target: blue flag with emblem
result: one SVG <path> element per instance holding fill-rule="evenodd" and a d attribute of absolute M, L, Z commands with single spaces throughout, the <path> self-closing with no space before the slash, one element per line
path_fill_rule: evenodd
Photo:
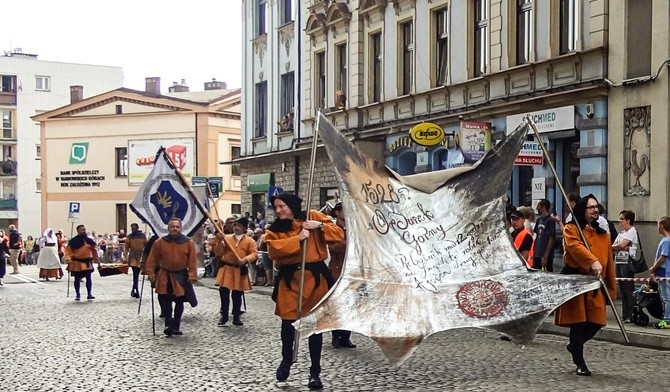
<path fill-rule="evenodd" d="M 163 236 L 168 234 L 167 225 L 170 219 L 179 218 L 182 222 L 182 233 L 188 236 L 192 235 L 204 222 L 206 218 L 199 201 L 195 200 L 187 188 L 189 185 L 184 183 L 165 153 L 165 149 L 161 148 L 157 153 L 153 168 L 140 188 L 130 206 L 131 210 L 144 222 L 148 224 L 156 235 Z"/>

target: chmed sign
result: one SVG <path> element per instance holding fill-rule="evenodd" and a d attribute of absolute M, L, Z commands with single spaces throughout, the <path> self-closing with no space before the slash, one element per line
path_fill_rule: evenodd
<path fill-rule="evenodd" d="M 340 279 L 321 303 L 302 319 L 301 328 L 309 334 L 338 329 L 350 330 L 372 337 L 392 363 L 399 364 L 410 355 L 421 341 L 433 333 L 457 328 L 474 327 L 488 328 L 505 333 L 516 343 L 525 344 L 532 340 L 540 323 L 557 306 L 578 294 L 599 288 L 597 277 L 554 274 L 528 269 L 513 245 L 504 223 L 505 194 L 514 162 L 527 132 L 527 126 L 520 127 L 473 166 L 449 169 L 402 177 L 362 153 L 327 121 L 320 113 L 316 127 L 340 180 L 340 190 L 347 223 L 347 249 L 345 265 Z"/>

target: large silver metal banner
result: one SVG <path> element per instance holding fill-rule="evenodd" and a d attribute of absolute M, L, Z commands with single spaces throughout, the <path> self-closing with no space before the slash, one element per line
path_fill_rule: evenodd
<path fill-rule="evenodd" d="M 363 154 L 319 113 L 318 131 L 338 175 L 347 225 L 347 251 L 345 265 L 341 278 L 320 304 L 301 320 L 301 331 L 308 333 L 324 332 L 335 329 L 351 330 L 374 339 L 391 362 L 397 365 L 407 358 L 424 338 L 439 331 L 469 327 L 489 328 L 509 335 L 515 343 L 524 344 L 532 340 L 540 323 L 556 306 L 581 293 L 598 289 L 600 284 L 595 277 L 555 274 L 527 269 L 506 228 L 504 200 L 514 161 L 525 138 L 528 126 L 524 124 L 492 149 L 475 166 L 450 169 L 403 177 Z"/>

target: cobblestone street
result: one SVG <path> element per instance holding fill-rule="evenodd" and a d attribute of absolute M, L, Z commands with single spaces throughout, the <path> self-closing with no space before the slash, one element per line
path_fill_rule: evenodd
<path fill-rule="evenodd" d="M 96 300 L 75 302 L 73 290 L 66 299 L 67 280 L 52 282 L 37 281 L 38 268 L 23 266 L 21 275 L 7 275 L 0 290 L 1 314 L 0 319 L 2 367 L 0 374 L 0 389 L 6 391 L 300 391 L 307 390 L 309 361 L 306 340 L 301 340 L 299 362 L 294 365 L 288 382 L 278 384 L 273 377 L 280 359 L 279 336 L 280 321 L 273 313 L 274 305 L 268 295 L 254 292 L 246 294 L 247 313 L 243 315 L 244 326 L 217 327 L 219 300 L 218 291 L 202 286 L 195 287 L 200 303 L 195 309 L 187 305 L 182 324 L 184 335 L 168 338 L 162 335 L 162 319 L 156 318 L 156 337 L 151 334 L 151 304 L 148 283 L 145 287 L 141 314 L 137 316 L 137 300 L 130 297 L 131 276 L 123 275 L 101 278 L 95 273 L 93 290 Z M 575 369 L 565 348 L 567 337 L 539 334 L 534 343 L 523 349 L 499 339 L 497 333 L 481 330 L 461 330 L 442 333 L 429 337 L 406 363 L 396 369 L 391 367 L 378 347 L 368 338 L 355 334 L 352 338 L 359 348 L 336 350 L 330 347 L 330 336 L 324 336 L 323 366 L 322 378 L 326 391 L 402 391 L 492 390 L 565 391 L 590 390 L 629 391 L 633 389 L 666 390 L 669 381 L 667 366 L 658 363 L 667 359 L 667 352 L 598 341 L 589 342 L 586 347 L 586 358 L 593 377 L 581 377 L 571 374 Z M 86 293 L 82 283 L 82 300 Z"/>

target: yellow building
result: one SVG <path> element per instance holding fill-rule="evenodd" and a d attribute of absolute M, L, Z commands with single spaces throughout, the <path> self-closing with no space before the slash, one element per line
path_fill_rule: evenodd
<path fill-rule="evenodd" d="M 71 104 L 34 116 L 32 120 L 40 122 L 41 146 L 41 177 L 40 182 L 42 218 L 41 227 L 63 228 L 66 234 L 77 224 L 85 224 L 89 231 L 113 233 L 121 229 L 128 230 L 130 223 L 141 221 L 127 208 L 152 167 L 152 160 L 160 146 L 167 148 L 187 178 L 210 179 L 212 183 L 220 183 L 218 195 L 213 194 L 211 211 L 215 218 L 240 212 L 240 180 L 238 166 L 222 166 L 218 162 L 229 160 L 240 154 L 240 89 L 228 90 L 223 82 L 212 81 L 205 84 L 205 92 L 191 92 L 184 84 L 171 86 L 169 94 L 160 94 L 160 78 L 147 78 L 145 91 L 120 88 L 83 100 L 83 86 L 71 86 Z"/>

